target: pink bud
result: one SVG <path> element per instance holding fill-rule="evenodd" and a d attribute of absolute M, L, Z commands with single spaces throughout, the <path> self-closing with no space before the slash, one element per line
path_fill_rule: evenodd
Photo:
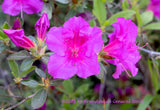
<path fill-rule="evenodd" d="M 37 30 L 38 39 L 41 39 L 43 41 L 45 38 L 47 30 L 49 27 L 49 21 L 47 13 L 43 13 L 43 14 L 40 19 L 36 22 L 35 27 L 36 32 Z"/>
<path fill-rule="evenodd" d="M 14 22 L 13 27 L 12 25 L 12 29 L 16 30 L 17 29 L 21 29 L 21 23 L 19 18 L 17 18 Z"/>
<path fill-rule="evenodd" d="M 28 38 L 24 35 L 24 30 L 22 29 L 17 30 L 9 29 L 3 29 L 3 32 L 8 35 L 8 36 L 14 44 L 18 47 L 19 47 L 19 46 L 27 49 L 32 48 L 36 47 L 35 46 L 35 44 Z"/>

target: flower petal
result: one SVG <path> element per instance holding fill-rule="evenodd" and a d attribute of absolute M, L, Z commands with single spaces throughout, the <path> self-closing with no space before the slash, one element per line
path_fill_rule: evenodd
<path fill-rule="evenodd" d="M 76 66 L 72 64 L 73 63 L 68 61 L 67 62 L 66 57 L 56 55 L 56 54 L 52 55 L 51 55 L 48 62 L 48 66 L 47 64 L 49 74 L 52 75 L 53 78 L 68 79 L 75 75 L 77 71 L 77 70 Z"/>

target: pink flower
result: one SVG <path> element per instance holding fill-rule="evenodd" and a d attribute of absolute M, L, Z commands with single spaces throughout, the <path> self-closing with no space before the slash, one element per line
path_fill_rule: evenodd
<path fill-rule="evenodd" d="M 8 35 L 8 36 L 14 44 L 18 47 L 19 47 L 19 46 L 27 49 L 32 48 L 36 47 L 35 46 L 35 45 L 29 38 L 24 35 L 24 33 L 23 29 L 16 30 L 10 29 L 3 29 L 3 32 Z"/>
<path fill-rule="evenodd" d="M 147 8 L 147 10 L 149 10 L 153 12 L 155 16 L 159 18 L 160 20 L 160 1 L 158 0 L 150 0 L 150 2 Z"/>
<path fill-rule="evenodd" d="M 41 0 L 4 0 L 3 4 L 2 5 L 2 9 L 4 13 L 14 16 L 18 15 L 21 11 L 22 14 L 22 10 L 23 11 L 28 14 L 30 14 L 37 13 L 41 11 L 43 6 L 43 1 Z"/>
<path fill-rule="evenodd" d="M 138 70 L 135 65 L 139 60 L 142 57 L 139 54 L 138 50 L 138 46 L 136 46 L 135 42 L 137 34 L 137 28 L 135 24 L 130 20 L 126 20 L 123 18 L 117 18 L 117 20 L 118 22 L 113 24 L 114 28 L 115 26 L 115 31 L 109 35 L 110 40 L 108 45 L 104 47 L 103 51 L 106 52 L 106 55 L 109 56 L 113 57 L 115 59 L 109 60 L 111 59 L 107 59 L 107 63 L 108 62 L 112 64 L 117 66 L 116 71 L 113 75 L 113 76 L 115 79 L 119 78 L 120 74 L 124 71 L 126 72 L 129 77 L 130 75 L 127 71 L 129 69 L 132 75 L 132 76 L 136 76 Z"/>
<path fill-rule="evenodd" d="M 98 74 L 100 71 L 100 66 L 97 59 L 97 53 L 101 50 L 103 45 L 102 36 L 102 32 L 99 28 L 95 27 L 89 27 L 89 25 L 83 18 L 79 17 L 73 17 L 64 23 L 63 27 L 53 27 L 48 31 L 46 42 L 49 49 L 55 53 L 55 54 L 50 56 L 48 64 L 48 72 L 55 78 L 67 79 L 70 78 L 76 74 L 80 77 L 85 78 L 86 78 L 92 75 Z"/>
<path fill-rule="evenodd" d="M 43 13 L 43 14 L 40 19 L 36 22 L 35 27 L 36 31 L 37 29 L 38 38 L 42 40 L 42 42 L 45 38 L 47 30 L 49 27 L 49 21 L 47 13 Z"/>

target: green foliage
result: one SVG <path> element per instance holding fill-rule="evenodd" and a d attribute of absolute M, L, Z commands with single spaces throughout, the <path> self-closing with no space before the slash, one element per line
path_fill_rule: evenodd
<path fill-rule="evenodd" d="M 89 23 L 90 26 L 92 27 L 96 26 L 96 23 L 94 19 L 92 19 Z"/>
<path fill-rule="evenodd" d="M 138 28 L 141 28 L 142 24 L 142 20 L 138 9 L 136 11 L 136 16 L 138 23 Z"/>
<path fill-rule="evenodd" d="M 9 65 L 11 70 L 14 77 L 18 77 L 19 73 L 19 71 L 18 64 L 13 60 L 9 60 L 8 63 L 9 61 Z"/>
<path fill-rule="evenodd" d="M 44 89 L 40 89 L 32 99 L 31 101 L 31 105 L 33 109 L 35 109 L 39 108 L 45 103 L 47 96 L 47 91 Z"/>
<path fill-rule="evenodd" d="M 34 80 L 30 80 L 28 81 L 21 81 L 21 85 L 22 84 L 29 87 L 34 88 L 38 86 L 38 82 Z"/>
<path fill-rule="evenodd" d="M 106 19 L 107 14 L 106 10 L 105 5 L 101 0 L 93 0 L 93 5 L 94 9 L 93 7 L 93 13 L 96 17 L 98 20 L 101 26 L 102 26 Z"/>
<path fill-rule="evenodd" d="M 115 14 L 108 19 L 109 23 L 109 25 L 110 25 L 115 22 L 117 22 L 117 18 L 120 17 L 125 17 L 125 19 L 128 19 L 132 17 L 136 12 L 132 10 L 125 10 L 127 11 L 122 11 Z"/>
<path fill-rule="evenodd" d="M 153 20 L 153 12 L 151 11 L 147 11 L 141 14 L 142 25 L 146 25 L 147 24 Z"/>
<path fill-rule="evenodd" d="M 125 0 L 122 2 L 122 6 L 123 10 L 128 10 L 129 6 L 128 2 L 129 1 Z"/>
<path fill-rule="evenodd" d="M 66 93 L 70 95 L 72 95 L 74 89 L 72 81 L 69 79 L 67 80 L 65 80 L 62 84 L 64 88 Z"/>
<path fill-rule="evenodd" d="M 27 59 L 23 60 L 23 61 L 21 65 L 20 64 L 20 69 L 21 71 L 25 71 L 31 68 L 34 61 L 33 59 Z"/>
<path fill-rule="evenodd" d="M 40 77 L 46 78 L 46 76 L 44 72 L 40 69 L 38 68 L 36 68 L 35 71 Z"/>
<path fill-rule="evenodd" d="M 137 109 L 138 110 L 145 110 L 149 105 L 153 99 L 153 96 L 149 94 L 150 95 L 146 95 L 143 100 L 143 103 L 140 103 Z"/>
<path fill-rule="evenodd" d="M 21 77 L 25 76 L 29 73 L 33 71 L 36 67 L 35 66 L 31 66 L 28 70 L 22 71 L 19 76 Z"/>
<path fill-rule="evenodd" d="M 156 23 L 151 23 L 147 25 L 144 27 L 143 26 L 143 30 L 160 30 L 160 22 L 154 22 Z"/>
<path fill-rule="evenodd" d="M 22 50 L 22 51 L 11 54 L 7 59 L 10 60 L 22 60 L 28 58 L 32 57 L 31 56 L 26 50 Z"/>

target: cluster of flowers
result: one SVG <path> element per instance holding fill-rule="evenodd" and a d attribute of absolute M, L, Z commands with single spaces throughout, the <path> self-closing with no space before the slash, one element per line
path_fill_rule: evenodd
<path fill-rule="evenodd" d="M 109 43 L 103 48 L 102 32 L 100 28 L 96 27 L 90 27 L 88 23 L 83 18 L 79 17 L 73 17 L 66 21 L 62 27 L 52 27 L 47 34 L 47 30 L 49 27 L 49 21 L 48 16 L 45 12 L 34 26 L 37 32 L 38 38 L 39 43 L 46 42 L 47 46 L 50 50 L 54 52 L 54 54 L 50 56 L 48 63 L 48 72 L 55 78 L 66 79 L 70 78 L 76 74 L 82 78 L 86 78 L 92 75 L 100 74 L 100 66 L 98 60 L 98 55 L 104 58 L 108 58 L 105 61 L 117 66 L 115 73 L 113 75 L 114 78 L 119 78 L 121 72 L 125 71 L 128 76 L 134 76 L 137 74 L 138 70 L 135 65 L 139 60 L 141 56 L 138 51 L 138 47 L 136 44 L 137 30 L 137 26 L 130 20 L 126 20 L 122 17 L 117 19 L 118 22 L 112 24 L 115 29 L 113 33 L 109 34 Z M 2 3 L 2 8 L 4 12 L 12 15 L 16 15 L 21 11 L 23 11 L 29 14 L 35 13 L 39 12 L 42 8 L 43 2 L 36 0 L 28 2 L 27 0 L 5 0 L 3 4 Z M 24 35 L 24 30 L 20 26 L 19 22 L 20 21 L 16 20 L 12 29 L 3 29 L 4 33 L 6 33 L 14 44 L 18 46 L 22 47 L 28 50 L 36 49 L 36 44 Z M 11 4 L 11 2 L 13 7 L 3 8 Z M 31 6 L 39 3 L 40 6 Z M 16 5 L 18 7 L 13 9 Z M 130 72 L 129 74 L 128 69 Z"/>

